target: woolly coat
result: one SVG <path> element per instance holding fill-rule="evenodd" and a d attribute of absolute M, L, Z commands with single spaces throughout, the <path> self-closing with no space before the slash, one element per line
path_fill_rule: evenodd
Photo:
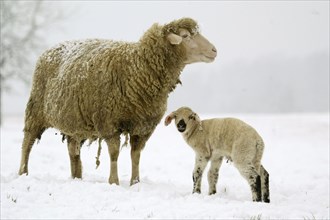
<path fill-rule="evenodd" d="M 252 161 L 256 160 L 260 162 L 262 156 L 264 145 L 263 139 L 261 137 L 254 128 L 239 119 L 233 118 L 216 118 L 212 119 L 207 119 L 195 123 L 184 136 L 185 141 L 189 144 L 198 155 L 202 155 L 206 157 L 211 158 L 216 151 L 217 156 L 225 156 L 228 160 L 233 160 L 237 163 L 240 163 L 244 161 Z M 199 129 L 201 125 L 202 129 Z"/>
<path fill-rule="evenodd" d="M 182 45 L 171 45 L 166 38 L 167 34 L 171 32 L 178 34 L 179 28 L 185 28 L 193 34 L 198 30 L 197 24 L 193 19 L 184 18 L 165 25 L 154 24 L 142 37 L 139 41 L 133 43 L 96 39 L 80 41 L 71 41 L 65 42 L 45 52 L 39 59 L 36 66 L 31 94 L 26 110 L 25 132 L 32 132 L 36 126 L 42 131 L 50 127 L 54 127 L 58 129 L 64 134 L 80 140 L 85 139 L 105 138 L 122 133 L 128 133 L 132 135 L 150 135 L 160 121 L 166 111 L 168 94 L 176 87 L 181 72 L 185 66 L 184 62 L 186 54 Z"/>

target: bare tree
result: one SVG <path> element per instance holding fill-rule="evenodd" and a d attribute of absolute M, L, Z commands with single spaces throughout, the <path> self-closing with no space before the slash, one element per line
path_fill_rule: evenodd
<path fill-rule="evenodd" d="M 49 2 L 41 1 L 11 1 L 1 0 L 0 4 L 1 10 L 1 16 L 0 23 L 1 27 L 0 50 L 0 93 L 7 92 L 11 89 L 9 81 L 17 80 L 28 84 L 31 82 L 33 70 L 33 66 L 36 58 L 46 46 L 46 42 L 44 38 L 47 28 L 58 22 L 63 16 L 62 11 L 55 7 L 50 8 Z M 0 98 L 0 123 L 1 125 L 2 107 L 2 103 Z"/>

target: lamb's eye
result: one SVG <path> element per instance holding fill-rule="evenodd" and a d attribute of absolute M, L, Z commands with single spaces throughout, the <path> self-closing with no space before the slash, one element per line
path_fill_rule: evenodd
<path fill-rule="evenodd" d="M 190 121 L 190 119 L 194 119 L 195 118 L 194 115 L 190 115 L 188 118 Z"/>
<path fill-rule="evenodd" d="M 190 35 L 187 34 L 182 35 L 183 38 L 186 38 Z"/>

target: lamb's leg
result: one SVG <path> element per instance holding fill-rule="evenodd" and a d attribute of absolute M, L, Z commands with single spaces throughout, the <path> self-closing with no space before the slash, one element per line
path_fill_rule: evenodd
<path fill-rule="evenodd" d="M 208 172 L 208 176 L 209 190 L 209 195 L 211 195 L 216 193 L 216 185 L 218 180 L 219 172 L 220 167 L 222 163 L 223 157 L 219 157 L 221 158 L 217 158 L 211 159 L 211 164 L 210 168 Z"/>
<path fill-rule="evenodd" d="M 19 172 L 19 175 L 25 174 L 25 172 L 28 176 L 28 167 L 29 155 L 31 151 L 32 147 L 34 143 L 37 138 L 41 138 L 40 137 L 42 132 L 24 132 L 24 137 L 22 147 L 21 156 L 21 160 Z M 39 133 L 40 135 L 38 135 Z"/>
<path fill-rule="evenodd" d="M 140 181 L 139 174 L 139 166 L 140 156 L 141 152 L 144 147 L 147 140 L 149 139 L 150 135 L 144 136 L 140 136 L 134 135 L 130 137 L 131 152 L 132 170 L 132 174 L 130 182 L 130 186 L 131 185 L 138 183 Z"/>
<path fill-rule="evenodd" d="M 195 161 L 195 165 L 193 173 L 193 193 L 201 193 L 201 182 L 203 173 L 206 166 L 208 162 L 209 158 L 207 158 L 204 156 L 196 154 Z"/>
<path fill-rule="evenodd" d="M 69 153 L 71 169 L 71 174 L 72 178 L 82 178 L 82 167 L 81 163 L 80 154 L 81 142 L 76 140 L 73 138 L 69 136 L 67 136 L 68 149 Z"/>
<path fill-rule="evenodd" d="M 110 172 L 109 181 L 108 179 L 109 184 L 114 184 L 119 185 L 118 173 L 117 166 L 117 160 L 119 155 L 120 141 L 120 135 L 116 135 L 110 138 L 106 138 L 105 140 L 108 146 L 108 150 L 111 162 L 110 168 Z"/>
<path fill-rule="evenodd" d="M 269 203 L 270 203 L 269 186 L 269 174 L 261 164 L 260 170 L 261 180 L 261 184 L 262 198 L 264 202 Z"/>
<path fill-rule="evenodd" d="M 250 186 L 252 194 L 252 197 L 253 201 L 261 202 L 261 178 L 257 171 L 257 170 L 253 165 L 249 164 L 235 164 L 237 168 L 243 177 L 246 179 Z"/>

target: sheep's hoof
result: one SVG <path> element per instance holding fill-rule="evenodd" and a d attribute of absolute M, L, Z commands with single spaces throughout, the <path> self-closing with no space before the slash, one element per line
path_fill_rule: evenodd
<path fill-rule="evenodd" d="M 72 176 L 72 179 L 82 179 L 81 175 L 80 177 L 76 176 Z"/>
<path fill-rule="evenodd" d="M 23 167 L 21 167 L 19 171 L 19 175 L 23 175 L 24 174 L 28 175 L 28 171 L 25 167 L 24 165 Z"/>
<path fill-rule="evenodd" d="M 139 178 L 134 178 L 136 179 L 132 179 L 130 182 L 130 186 L 131 186 L 140 182 Z"/>
<path fill-rule="evenodd" d="M 28 172 L 23 171 L 19 171 L 19 175 L 21 175 L 26 174 L 24 175 L 28 176 Z"/>
<path fill-rule="evenodd" d="M 75 172 L 77 173 L 72 173 L 71 175 L 72 179 L 78 178 L 76 179 L 82 179 L 82 173 L 80 172 Z"/>
<path fill-rule="evenodd" d="M 117 179 L 113 179 L 109 178 L 109 181 L 108 181 L 110 185 L 113 184 L 119 185 L 119 180 Z"/>

